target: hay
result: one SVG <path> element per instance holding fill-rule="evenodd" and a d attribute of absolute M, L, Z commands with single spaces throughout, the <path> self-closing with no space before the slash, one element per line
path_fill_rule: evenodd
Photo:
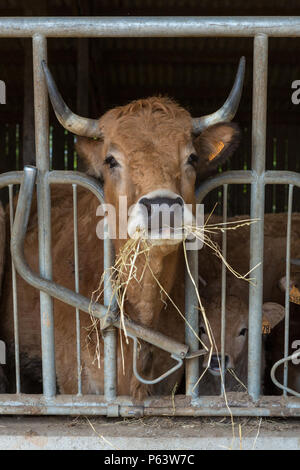
<path fill-rule="evenodd" d="M 97 345 L 94 358 L 100 368 L 100 348 L 99 319 L 93 318 L 93 304 L 99 301 L 104 292 L 104 279 L 108 278 L 112 286 L 112 294 L 108 307 L 108 311 L 110 310 L 114 297 L 119 307 L 121 327 L 120 334 L 121 351 L 123 370 L 125 374 L 125 364 L 122 337 L 122 329 L 127 343 L 128 339 L 124 320 L 127 315 L 125 309 L 125 301 L 129 283 L 134 282 L 141 283 L 147 268 L 148 269 L 159 288 L 162 295 L 166 297 L 191 330 L 198 340 L 207 351 L 209 355 L 209 363 L 214 348 L 218 354 L 216 342 L 202 303 L 197 285 L 191 273 L 187 257 L 186 247 L 183 239 L 183 247 L 184 255 L 187 271 L 194 286 L 198 302 L 198 306 L 208 333 L 209 341 L 209 348 L 205 345 L 199 336 L 186 319 L 184 314 L 163 287 L 151 268 L 150 257 L 151 243 L 140 230 L 134 238 L 128 239 L 118 254 L 114 265 L 108 271 L 102 274 L 98 287 L 92 294 L 90 305 L 91 324 L 90 329 L 90 333 L 96 329 Z M 253 278 L 248 277 L 258 265 L 253 268 L 247 273 L 243 275 L 232 268 L 224 257 L 217 243 L 212 240 L 211 236 L 219 232 L 223 233 L 226 231 L 236 230 L 241 227 L 248 226 L 258 221 L 255 219 L 247 219 L 236 222 L 230 222 L 214 224 L 208 224 L 211 214 L 202 228 L 195 225 L 186 225 L 181 228 L 184 232 L 185 236 L 192 235 L 209 247 L 214 253 L 225 265 L 230 272 L 239 279 L 252 283 Z M 222 374 L 220 376 L 225 403 L 230 415 L 232 427 L 233 441 L 235 438 L 235 432 L 233 416 L 229 406 Z M 141 274 L 138 276 L 136 261 L 142 256 L 144 263 Z M 195 387 L 197 386 L 207 370 L 207 367 L 196 382 Z M 174 397 L 175 391 L 172 392 L 172 403 L 174 403 Z M 221 365 L 219 360 L 219 367 L 221 371 Z M 240 380 L 235 376 L 238 381 Z"/>

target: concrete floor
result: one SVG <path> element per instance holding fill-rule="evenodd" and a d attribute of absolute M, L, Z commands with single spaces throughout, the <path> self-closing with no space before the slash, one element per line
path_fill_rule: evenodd
<path fill-rule="evenodd" d="M 138 450 L 179 450 L 258 449 L 277 450 L 281 449 L 300 450 L 300 419 L 234 418 L 234 429 L 229 418 L 166 418 L 120 419 L 97 418 L 45 417 L 9 417 L 1 416 L 0 421 L 0 449 L 20 449 L 53 450 L 57 449 Z"/>

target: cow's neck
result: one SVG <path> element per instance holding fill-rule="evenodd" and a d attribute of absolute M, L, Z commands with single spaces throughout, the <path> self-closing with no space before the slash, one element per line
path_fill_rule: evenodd
<path fill-rule="evenodd" d="M 126 313 L 134 320 L 146 326 L 150 326 L 155 327 L 159 321 L 159 314 L 169 301 L 168 297 L 169 296 L 175 281 L 178 281 L 178 273 L 177 268 L 182 249 L 181 245 L 172 248 L 152 247 L 149 252 L 148 259 L 148 265 L 145 269 L 145 256 L 138 257 L 135 264 L 137 268 L 137 279 L 142 279 L 138 282 L 132 279 L 127 288 L 126 297 L 127 301 L 126 306 Z"/>

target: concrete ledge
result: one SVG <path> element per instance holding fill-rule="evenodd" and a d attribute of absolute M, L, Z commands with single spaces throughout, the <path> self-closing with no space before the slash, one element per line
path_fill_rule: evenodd
<path fill-rule="evenodd" d="M 182 450 L 189 451 L 198 450 L 247 449 L 268 450 L 300 450 L 300 420 L 291 419 L 287 420 L 280 419 L 276 420 L 250 418 L 235 418 L 234 423 L 235 438 L 233 440 L 233 429 L 229 418 L 153 418 L 134 420 L 129 420 L 101 418 L 92 418 L 88 420 L 85 418 L 49 417 L 0 417 L 0 449 L 18 450 L 85 450 L 163 450 Z"/>

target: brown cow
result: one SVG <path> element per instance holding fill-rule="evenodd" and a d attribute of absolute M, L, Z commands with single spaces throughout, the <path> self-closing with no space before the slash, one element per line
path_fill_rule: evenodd
<path fill-rule="evenodd" d="M 232 154 L 239 142 L 239 131 L 237 125 L 229 123 L 237 109 L 241 93 L 244 71 L 244 60 L 241 60 L 236 82 L 226 103 L 219 111 L 203 118 L 192 119 L 189 113 L 168 98 L 155 97 L 136 101 L 108 112 L 99 120 L 86 119 L 73 114 L 67 107 L 59 94 L 48 69 L 44 66 L 50 96 L 56 115 L 65 128 L 78 135 L 77 152 L 87 161 L 89 173 L 103 180 L 106 203 L 110 203 L 119 211 L 119 196 L 127 196 L 128 206 L 134 206 L 128 224 L 132 231 L 142 228 L 147 231 L 150 216 L 149 207 L 155 203 L 171 206 L 176 202 L 180 205 L 194 204 L 195 183 L 207 177 Z M 142 324 L 161 331 L 173 338 L 184 342 L 184 325 L 173 306 L 169 303 L 147 267 L 140 284 L 133 280 L 128 286 L 125 309 L 130 317 Z M 81 189 L 78 200 L 78 214 L 80 257 L 80 292 L 89 298 L 99 282 L 103 260 L 103 247 L 96 235 L 96 214 L 97 202 L 91 194 Z M 53 188 L 52 193 L 53 280 L 67 287 L 74 288 L 72 208 L 67 189 Z M 74 311 L 67 305 L 55 300 L 54 307 L 57 382 L 61 393 L 75 393 L 77 380 L 76 373 L 76 353 Z M 29 366 L 23 368 L 23 374 L 37 382 L 40 375 L 39 360 L 41 356 L 40 345 L 38 292 L 19 280 L 20 330 L 21 359 Z M 151 269 L 166 292 L 170 294 L 182 310 L 184 275 L 181 240 L 163 239 L 152 244 L 149 256 Z M 103 350 L 101 342 L 100 370 L 93 360 L 95 332 L 88 334 L 91 321 L 84 313 L 81 317 L 82 369 L 83 393 L 103 393 Z M 140 383 L 132 374 L 132 342 L 126 345 L 123 338 L 125 369 L 123 373 L 120 351 L 118 346 L 118 394 L 142 398 L 150 392 L 150 388 Z M 159 366 L 155 362 L 155 349 L 144 344 L 139 356 L 138 367 L 140 374 L 150 378 L 158 368 L 163 372 L 173 363 L 167 354 Z M 34 206 L 25 245 L 25 256 L 34 270 L 38 271 L 36 211 Z M 8 275 L 6 282 L 6 291 L 2 329 L 6 339 L 11 342 L 13 333 L 11 316 L 12 306 L 11 286 Z M 164 393 L 169 393 L 183 372 L 179 371 L 164 383 Z M 114 243 L 117 253 L 122 247 L 126 240 L 116 239 Z M 137 277 L 142 272 L 144 262 L 137 259 Z"/>
<path fill-rule="evenodd" d="M 297 268 L 292 266 L 290 285 L 291 299 L 289 311 L 289 343 L 288 354 L 291 355 L 299 351 L 300 347 L 300 293 L 299 289 L 300 285 L 300 279 L 299 270 L 297 273 Z M 267 360 L 268 370 L 269 374 L 273 365 L 278 361 L 284 357 L 284 341 L 285 331 L 284 333 L 285 323 L 283 319 L 271 333 L 268 339 L 267 346 Z M 299 358 L 296 358 L 296 361 L 288 361 L 288 387 L 296 392 L 300 393 L 300 365 Z M 272 395 L 282 394 L 282 390 L 277 387 L 271 380 L 268 373 L 268 393 Z M 278 381 L 283 385 L 283 365 L 280 365 L 276 371 L 275 376 Z M 284 277 L 279 280 L 279 286 L 283 293 L 285 293 L 286 285 L 286 278 Z"/>
<path fill-rule="evenodd" d="M 267 343 L 266 368 L 264 364 L 264 356 L 262 362 L 263 368 L 266 372 L 264 380 L 266 394 L 274 394 L 277 389 L 270 382 L 270 369 L 274 362 L 283 357 L 282 339 L 283 327 L 282 316 L 284 316 L 284 295 L 278 285 L 278 281 L 285 272 L 286 248 L 286 232 L 287 214 L 265 214 L 264 256 L 264 294 L 263 299 L 268 309 L 268 322 L 271 329 L 271 333 L 266 342 Z M 248 319 L 248 309 L 249 283 L 236 279 L 231 273 L 227 273 L 226 331 L 226 352 L 232 357 L 236 374 L 244 382 L 247 377 L 247 363 L 245 350 L 242 355 L 239 361 L 236 346 L 243 344 L 247 348 L 246 342 Z M 216 341 L 218 350 L 220 351 L 221 313 L 220 299 L 221 295 L 220 279 L 221 275 L 221 261 L 205 246 L 199 253 L 199 264 L 201 268 L 201 276 L 200 289 Z M 249 272 L 250 228 L 246 226 L 233 231 L 228 232 L 228 254 L 227 259 L 230 265 L 241 274 Z M 300 214 L 294 212 L 292 216 L 291 239 L 291 257 L 300 258 Z M 220 377 L 214 378 L 206 373 L 199 390 L 204 394 L 219 393 L 220 389 Z M 294 312 L 298 306 L 291 306 L 291 333 L 295 340 L 299 329 L 299 320 Z M 226 386 L 228 391 L 239 388 L 239 384 L 231 375 L 227 374 L 226 379 Z M 235 217 L 228 220 L 238 222 L 245 219 L 250 219 L 248 215 Z M 221 217 L 212 217 L 209 223 L 217 223 L 221 221 Z M 221 245 L 221 233 L 214 236 L 214 240 Z M 228 367 L 232 366 L 232 360 L 228 362 Z M 255 279 L 255 271 L 250 275 Z M 239 337 L 238 331 L 245 333 Z M 294 366 L 293 370 L 300 366 Z M 206 285 L 202 286 L 204 280 Z"/>
<path fill-rule="evenodd" d="M 248 366 L 248 303 L 236 293 L 227 296 L 226 305 L 225 361 L 225 385 L 226 391 L 243 391 L 243 385 L 247 388 Z M 207 370 L 200 382 L 199 391 L 201 395 L 215 395 L 220 394 L 221 380 L 220 374 L 221 358 L 221 305 L 220 296 L 213 300 L 204 303 L 207 318 L 210 325 L 213 338 L 214 346 L 210 362 L 209 361 L 209 355 L 204 357 L 200 374 Z M 263 325 L 268 327 L 268 329 L 272 329 L 281 321 L 284 316 L 284 308 L 277 303 L 267 302 L 263 306 Z M 209 341 L 206 327 L 202 318 L 200 325 L 200 336 L 202 341 L 209 347 Z M 265 370 L 265 352 L 263 343 L 262 352 L 262 361 L 261 370 L 262 390 Z M 264 343 L 264 334 L 261 341 Z"/>

